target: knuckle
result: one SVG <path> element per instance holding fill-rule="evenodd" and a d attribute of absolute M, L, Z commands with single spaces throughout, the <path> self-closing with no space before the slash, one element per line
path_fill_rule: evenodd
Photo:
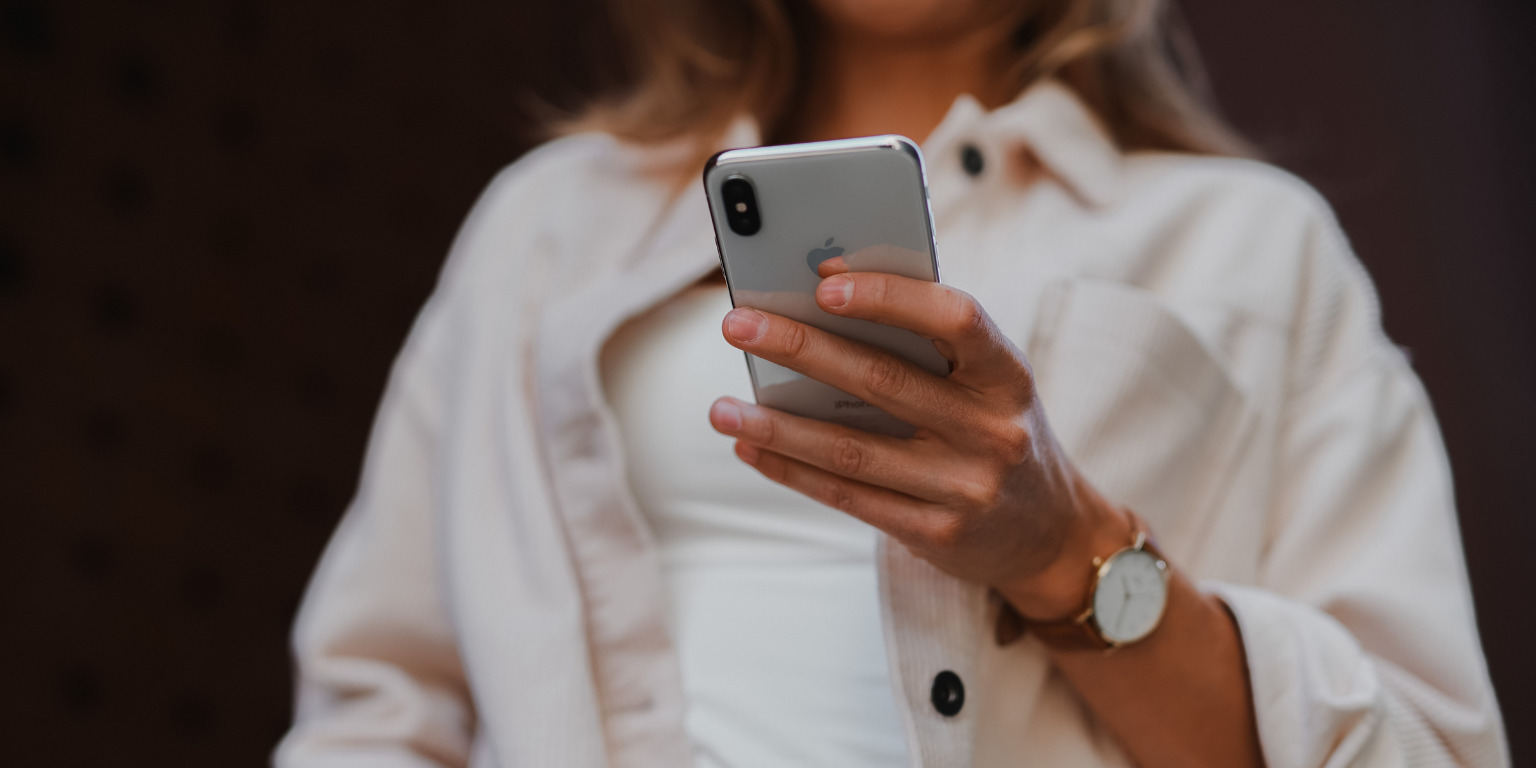
<path fill-rule="evenodd" d="M 1008 422 L 992 429 L 988 435 L 988 446 L 996 457 L 1007 464 L 1015 464 L 1030 456 L 1034 448 L 1033 436 L 1028 429 L 1016 423 Z"/>
<path fill-rule="evenodd" d="M 986 472 L 959 481 L 956 495 L 961 504 L 968 508 L 975 509 L 987 509 L 995 505 L 1002 492 L 1002 484 L 996 473 Z"/>
<path fill-rule="evenodd" d="M 865 386 L 869 392 L 886 397 L 895 397 L 904 391 L 908 385 L 909 374 L 904 365 L 894 358 L 887 356 L 881 356 L 874 359 L 865 370 Z"/>
<path fill-rule="evenodd" d="M 958 338 L 975 338 L 989 336 L 990 320 L 975 298 L 963 291 L 953 290 L 950 293 L 950 310 L 948 314 L 948 330 Z"/>
<path fill-rule="evenodd" d="M 862 298 L 867 307 L 877 309 L 885 306 L 889 299 L 890 287 L 889 280 L 884 275 L 872 274 L 862 278 L 855 296 Z"/>
<path fill-rule="evenodd" d="M 765 414 L 758 417 L 747 420 L 746 431 L 752 442 L 762 446 L 771 448 L 777 445 L 778 441 L 779 426 L 777 418 L 770 414 Z"/>
<path fill-rule="evenodd" d="M 1032 405 L 1037 397 L 1035 381 L 1032 369 L 1025 361 L 1017 378 L 1016 391 L 1018 402 L 1026 406 Z"/>
<path fill-rule="evenodd" d="M 824 497 L 827 504 L 838 511 L 849 514 L 854 514 L 857 509 L 857 498 L 852 489 L 847 483 L 835 482 L 830 483 Z"/>
<path fill-rule="evenodd" d="M 859 440 L 851 435 L 841 435 L 835 439 L 832 446 L 830 462 L 832 471 L 845 476 L 856 476 L 863 468 L 866 462 L 865 451 Z"/>
<path fill-rule="evenodd" d="M 923 538 L 928 546 L 936 550 L 950 550 L 959 545 L 963 532 L 962 522 L 960 517 L 953 515 L 943 515 L 930 522 L 923 533 Z"/>
<path fill-rule="evenodd" d="M 803 356 L 807 351 L 811 343 L 810 336 L 807 327 L 799 323 L 790 323 L 781 331 L 780 338 L 781 351 L 789 357 L 798 358 Z"/>

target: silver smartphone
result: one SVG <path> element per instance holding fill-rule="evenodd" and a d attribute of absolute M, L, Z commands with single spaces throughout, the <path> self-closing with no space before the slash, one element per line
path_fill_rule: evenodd
<path fill-rule="evenodd" d="M 939 278 L 935 241 L 921 152 L 913 142 L 902 136 L 886 136 L 728 150 L 709 159 L 703 175 L 720 255 L 733 306 L 760 309 L 887 350 L 938 376 L 946 376 L 950 366 L 930 341 L 904 329 L 829 314 L 820 309 L 814 299 L 820 261 L 841 255 L 853 271 L 877 271 L 937 282 Z M 914 428 L 863 401 L 823 383 L 749 354 L 746 358 L 758 403 L 775 409 L 891 435 L 909 436 Z"/>

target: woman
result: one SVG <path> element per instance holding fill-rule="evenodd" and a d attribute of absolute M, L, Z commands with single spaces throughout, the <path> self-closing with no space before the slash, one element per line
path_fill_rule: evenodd
<path fill-rule="evenodd" d="M 301 679 L 298 722 L 277 753 L 280 765 L 1114 765 L 1175 766 L 1502 765 L 1506 760 L 1498 714 L 1477 642 L 1441 443 L 1419 383 L 1380 330 L 1373 292 L 1322 202 L 1299 182 L 1254 162 L 1184 84 L 1188 68 L 1155 0 L 710 2 L 619 4 L 645 58 L 639 87 L 499 175 L 464 225 L 438 288 L 395 366 L 357 497 L 318 571 L 295 632 Z M 897 132 L 924 142 L 946 287 L 852 270 L 853 257 L 824 264 L 817 302 L 828 312 L 905 327 L 930 338 L 955 367 L 943 380 L 771 314 L 728 307 L 695 174 L 713 148 Z M 890 440 L 755 407 L 739 349 L 860 395 L 920 428 L 911 440 Z M 1137 560 L 1167 567 L 1167 582 L 1122 576 Z M 1106 613 L 1141 610 L 1143 630 L 1120 632 Z"/>

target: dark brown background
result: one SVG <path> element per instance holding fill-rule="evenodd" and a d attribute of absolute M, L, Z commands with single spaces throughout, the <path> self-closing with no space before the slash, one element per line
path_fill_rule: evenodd
<path fill-rule="evenodd" d="M 456 224 L 488 177 L 535 142 L 528 93 L 567 106 L 615 73 L 597 3 L 155 0 L 73 3 L 0 0 L 0 600 L 0 711 L 7 765 L 258 766 L 290 716 L 285 634 L 303 584 L 353 485 L 372 411 L 392 357 L 433 278 Z M 1536 759 L 1536 666 L 1531 657 L 1536 431 L 1536 308 L 1533 129 L 1531 12 L 1519 3 L 1488 0 L 1185 0 L 1226 108 L 1282 164 L 1316 183 L 1334 203 L 1383 293 L 1388 331 L 1410 349 L 1436 403 L 1456 468 L 1463 528 L 1487 650 L 1518 758 Z"/>

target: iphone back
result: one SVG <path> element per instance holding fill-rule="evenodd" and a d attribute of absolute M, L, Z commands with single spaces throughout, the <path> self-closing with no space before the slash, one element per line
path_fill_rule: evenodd
<path fill-rule="evenodd" d="M 921 154 L 915 144 L 900 135 L 722 151 L 705 167 L 704 180 L 721 258 L 733 305 L 771 312 L 894 353 L 941 377 L 950 367 L 931 342 L 903 329 L 827 314 L 814 301 L 819 262 L 841 255 L 853 271 L 878 271 L 934 282 L 939 276 Z M 749 354 L 747 359 L 758 403 L 787 412 L 896 436 L 911 435 L 913 428 L 851 395 Z"/>

